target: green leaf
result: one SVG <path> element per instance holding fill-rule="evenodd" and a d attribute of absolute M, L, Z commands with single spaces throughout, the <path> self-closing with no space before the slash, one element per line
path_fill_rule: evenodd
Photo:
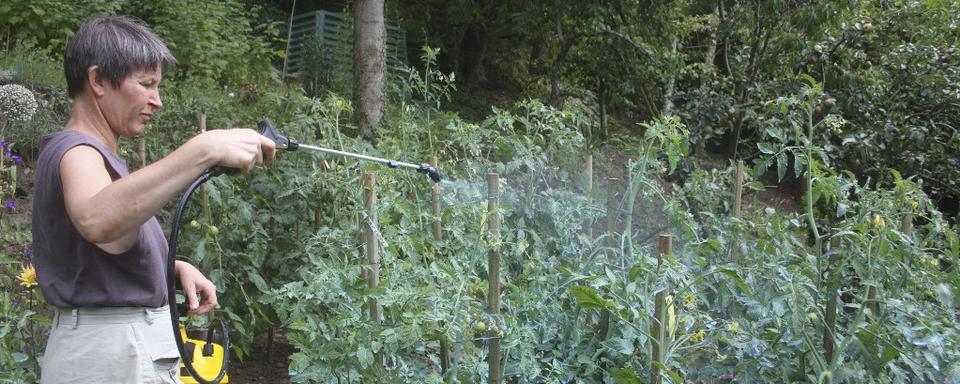
<path fill-rule="evenodd" d="M 356 355 L 359 363 L 361 367 L 366 368 L 371 366 L 373 362 L 373 354 L 371 350 L 363 347 L 361 347 L 357 350 Z"/>
<path fill-rule="evenodd" d="M 194 263 L 199 264 L 205 259 L 206 255 L 206 247 L 207 241 L 206 237 L 202 237 L 199 241 L 195 249 L 193 259 Z"/>
<path fill-rule="evenodd" d="M 721 267 L 717 268 L 717 272 L 721 273 L 727 276 L 734 281 L 734 282 L 741 291 L 750 296 L 750 288 L 746 283 L 739 275 L 736 271 L 728 268 Z"/>
<path fill-rule="evenodd" d="M 889 362 L 898 357 L 900 353 L 898 349 L 888 344 L 884 348 L 879 360 L 880 366 L 884 366 Z"/>
<path fill-rule="evenodd" d="M 266 282 L 259 274 L 254 271 L 249 271 L 247 275 L 249 280 L 254 283 L 254 284 L 260 292 L 265 293 L 270 292 L 270 288 Z"/>
<path fill-rule="evenodd" d="M 614 306 L 613 302 L 602 298 L 594 289 L 588 286 L 579 286 L 572 286 L 568 287 L 567 291 L 569 295 L 573 296 L 577 303 L 584 308 L 596 308 L 601 309 L 610 308 Z"/>
<path fill-rule="evenodd" d="M 776 149 L 773 144 L 768 143 L 764 142 L 759 142 L 761 143 L 757 143 L 758 149 L 759 149 L 761 153 L 770 155 L 776 153 Z"/>
<path fill-rule="evenodd" d="M 776 157 L 777 169 L 778 181 L 782 181 L 785 176 L 787 168 L 788 163 L 787 161 L 786 154 L 781 152 Z"/>
<path fill-rule="evenodd" d="M 638 384 L 642 383 L 636 372 L 633 368 L 620 368 L 613 370 L 612 375 L 614 379 L 614 384 Z"/>

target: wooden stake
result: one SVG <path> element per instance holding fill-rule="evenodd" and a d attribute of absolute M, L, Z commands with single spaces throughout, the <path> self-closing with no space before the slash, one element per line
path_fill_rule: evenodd
<path fill-rule="evenodd" d="M 867 307 L 871 310 L 872 314 L 875 318 L 879 317 L 879 304 L 877 300 L 877 291 L 876 286 L 872 285 L 868 287 L 867 294 Z"/>
<path fill-rule="evenodd" d="M 652 336 L 651 355 L 652 363 L 649 383 L 654 384 L 660 384 L 660 367 L 662 364 L 667 341 L 666 340 L 666 304 L 667 288 L 655 294 L 654 320 L 651 325 L 651 338 Z M 664 257 L 672 252 L 672 237 L 668 234 L 661 234 L 658 239 L 657 272 L 661 270 Z"/>
<path fill-rule="evenodd" d="M 361 178 L 362 182 L 365 208 L 367 216 L 363 223 L 363 230 L 366 243 L 366 250 L 368 262 L 366 273 L 367 282 L 369 288 L 374 289 L 379 286 L 380 264 L 378 234 L 379 233 L 376 209 L 377 196 L 375 175 L 371 173 L 364 173 Z M 372 296 L 368 298 L 369 312 L 370 319 L 373 324 L 381 324 L 381 313 L 379 304 L 376 298 Z M 382 369 L 382 351 L 376 354 L 376 363 Z"/>
<path fill-rule="evenodd" d="M 290 52 L 290 43 L 292 35 L 292 24 L 295 12 L 296 4 L 296 0 L 294 0 L 291 9 L 290 17 L 288 23 L 288 37 L 286 42 L 286 46 L 282 69 L 282 73 L 281 80 L 285 81 L 288 68 L 288 59 Z"/>
<path fill-rule="evenodd" d="M 908 237 L 912 239 L 913 232 L 914 228 L 913 221 L 913 212 L 909 212 L 904 215 L 902 220 L 901 227 L 901 231 Z M 905 266 L 910 267 L 913 261 L 909 258 L 905 258 Z"/>
<path fill-rule="evenodd" d="M 608 236 L 606 242 L 607 246 L 612 249 L 616 245 L 613 234 L 614 234 L 616 221 L 616 208 L 617 210 L 615 195 L 611 190 L 607 195 L 606 210 L 606 225 L 605 229 Z M 604 341 L 609 334 L 611 322 L 609 309 L 605 308 L 600 311 L 600 318 L 599 323 L 600 329 L 599 338 Z M 612 185 L 612 179 L 608 179 L 609 184 Z M 601 364 L 605 364 L 603 361 Z"/>
<path fill-rule="evenodd" d="M 146 138 L 142 137 L 139 139 L 138 146 L 138 152 L 141 162 L 141 164 L 140 168 L 142 168 L 146 167 L 147 163 L 145 149 L 145 139 Z"/>
<path fill-rule="evenodd" d="M 440 195 L 439 183 L 432 183 L 432 214 L 434 218 L 432 225 L 433 237 L 435 241 L 439 241 L 442 239 Z M 436 156 L 432 156 L 430 160 L 430 165 L 436 169 L 438 165 L 438 159 Z"/>
<path fill-rule="evenodd" d="M 836 289 L 832 288 L 828 294 L 827 299 L 824 318 L 825 326 L 823 337 L 824 359 L 828 366 L 833 359 L 834 343 L 836 332 L 836 328 L 838 299 Z M 829 257 L 828 268 L 825 272 L 828 278 L 827 285 L 831 286 L 834 280 L 832 275 L 838 272 L 831 268 L 839 258 L 837 253 L 841 240 L 837 237 L 833 237 L 830 243 L 831 256 Z"/>
<path fill-rule="evenodd" d="M 488 220 L 489 230 L 488 275 L 488 312 L 495 320 L 494 324 L 488 332 L 489 342 L 488 365 L 489 371 L 488 384 L 497 384 L 501 383 L 500 350 L 500 326 L 499 321 L 500 305 L 500 219 L 498 211 L 499 207 L 499 175 L 495 173 L 490 173 L 487 178 L 488 188 Z"/>
<path fill-rule="evenodd" d="M 741 217 L 742 195 L 744 172 L 744 164 L 743 160 L 738 160 L 736 172 L 736 179 L 734 189 L 733 217 L 740 219 Z M 739 261 L 740 238 L 739 233 L 736 233 L 731 244 L 731 260 L 735 263 Z"/>
<path fill-rule="evenodd" d="M 593 169 L 593 155 L 589 153 L 585 156 L 584 165 L 586 180 L 585 192 L 588 199 L 592 201 L 593 183 L 594 172 Z M 593 237 L 592 224 L 590 220 L 584 220 L 582 231 L 588 235 L 592 242 Z"/>
<path fill-rule="evenodd" d="M 608 190 L 606 209 L 606 233 L 608 237 L 606 242 L 608 247 L 612 248 L 617 246 L 614 237 L 616 227 L 617 215 L 617 205 L 615 193 L 609 189 Z M 613 180 L 612 178 L 608 180 L 609 184 L 607 185 L 613 185 Z"/>
<path fill-rule="evenodd" d="M 442 240 L 441 213 L 439 183 L 433 183 L 431 192 L 432 198 L 432 202 L 431 209 L 434 219 L 432 223 L 433 241 L 438 242 Z M 444 324 L 441 320 L 438 324 L 441 333 L 439 337 L 440 349 L 439 353 L 440 357 L 441 373 L 445 374 L 450 368 L 451 361 L 450 356 L 450 341 L 442 330 L 444 329 Z M 437 156 L 432 156 L 429 163 L 435 168 L 439 165 Z"/>
<path fill-rule="evenodd" d="M 593 154 L 587 153 L 585 160 L 585 172 L 587 177 L 586 180 L 586 191 L 588 195 L 593 192 L 593 179 L 594 175 L 593 164 Z"/>

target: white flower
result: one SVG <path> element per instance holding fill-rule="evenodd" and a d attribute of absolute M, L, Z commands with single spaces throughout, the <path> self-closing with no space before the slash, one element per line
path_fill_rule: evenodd
<path fill-rule="evenodd" d="M 30 121 L 39 107 L 32 92 L 28 89 L 22 86 L 14 84 L 0 85 L 0 116 L 15 121 Z"/>

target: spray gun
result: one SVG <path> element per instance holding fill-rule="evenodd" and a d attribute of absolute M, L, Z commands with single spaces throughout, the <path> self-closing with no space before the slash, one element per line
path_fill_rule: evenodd
<path fill-rule="evenodd" d="M 183 210 L 190 197 L 199 186 L 213 177 L 226 173 L 235 174 L 237 170 L 218 166 L 208 170 L 202 174 L 186 189 L 179 202 L 174 216 L 169 240 L 167 271 L 168 297 L 175 339 L 182 359 L 182 367 L 187 371 L 180 376 L 184 383 L 196 383 L 203 384 L 227 382 L 226 370 L 229 360 L 229 336 L 226 324 L 222 319 L 217 319 L 220 336 L 220 344 L 215 343 L 215 333 L 213 327 L 207 330 L 205 339 L 191 338 L 179 323 L 179 313 L 186 310 L 175 303 L 176 293 L 174 271 L 174 265 Z M 292 151 L 301 149 L 385 164 L 391 168 L 408 168 L 427 175 L 435 183 L 441 182 L 445 177 L 434 167 L 425 163 L 415 164 L 380 158 L 299 143 L 278 133 L 269 119 L 262 119 L 258 125 L 259 133 L 273 140 L 277 149 Z M 203 345 L 198 351 L 196 345 Z M 212 380 L 205 378 L 213 376 Z"/>
<path fill-rule="evenodd" d="M 295 151 L 301 149 L 357 159 L 364 161 L 369 161 L 384 164 L 391 168 L 397 168 L 402 167 L 416 170 L 417 172 L 426 174 L 433 182 L 438 183 L 442 181 L 444 177 L 437 169 L 429 164 L 423 163 L 419 164 L 420 165 L 398 161 L 379 158 L 365 155 L 342 151 L 316 146 L 301 144 L 278 133 L 269 119 L 262 119 L 258 125 L 258 129 L 262 135 L 269 138 L 274 141 L 276 148 L 288 151 Z"/>

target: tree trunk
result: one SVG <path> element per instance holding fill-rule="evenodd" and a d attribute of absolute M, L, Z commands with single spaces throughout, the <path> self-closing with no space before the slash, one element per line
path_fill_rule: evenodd
<path fill-rule="evenodd" d="M 385 60 L 385 42 L 386 38 L 384 16 L 384 5 L 383 0 L 356 0 L 354 14 L 354 46 L 353 50 L 354 74 L 357 99 L 356 118 L 359 129 L 364 136 L 372 137 L 374 131 L 379 124 L 382 117 L 384 106 Z"/>
<path fill-rule="evenodd" d="M 710 42 L 704 58 L 704 63 L 713 67 L 716 57 L 717 48 L 719 43 L 718 34 L 718 27 L 720 16 L 720 7 L 719 0 L 714 6 L 711 14 L 710 25 Z"/>
<path fill-rule="evenodd" d="M 674 105 L 672 100 L 674 96 L 676 75 L 675 73 L 671 73 L 666 85 L 664 93 L 664 99 L 663 108 L 661 114 L 664 115 L 668 115 L 673 113 Z M 679 40 L 676 36 L 674 36 L 671 47 L 671 53 L 676 54 L 678 48 Z"/>
<path fill-rule="evenodd" d="M 562 44 L 560 50 L 551 67 L 550 76 L 551 91 L 547 105 L 557 108 L 562 108 L 562 79 L 567 57 L 571 49 L 579 40 L 581 36 L 579 33 L 568 37 L 564 40 L 561 35 L 561 40 Z M 558 26 L 558 31 L 561 29 Z"/>
<path fill-rule="evenodd" d="M 606 83 L 602 78 L 600 81 L 598 94 L 599 112 L 599 117 L 600 133 L 604 140 L 609 137 L 608 132 L 608 120 L 607 87 Z"/>
<path fill-rule="evenodd" d="M 751 52 L 749 62 L 747 68 L 747 77 L 744 82 L 740 87 L 739 95 L 736 100 L 737 105 L 744 105 L 749 95 L 748 88 L 754 84 L 758 75 L 760 58 L 764 53 L 771 36 L 766 30 L 760 19 L 759 11 L 757 11 L 757 24 L 754 30 L 754 41 L 751 47 Z M 742 131 L 745 115 L 744 111 L 739 108 L 735 113 L 735 118 L 732 131 L 729 135 L 729 140 L 727 143 L 727 156 L 732 159 L 736 159 L 740 139 L 742 135 Z"/>
<path fill-rule="evenodd" d="M 463 78 L 463 82 L 468 85 L 475 84 L 484 80 L 483 64 L 487 51 L 489 40 L 489 33 L 486 26 L 479 25 L 471 28 L 469 41 L 470 45 L 461 45 L 461 53 L 467 60 L 460 68 Z"/>

